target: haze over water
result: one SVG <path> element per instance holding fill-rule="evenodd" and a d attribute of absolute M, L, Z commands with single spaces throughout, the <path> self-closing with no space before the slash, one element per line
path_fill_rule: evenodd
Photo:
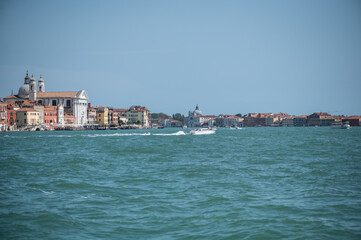
<path fill-rule="evenodd" d="M 360 164 L 361 148 L 361 128 L 341 129 L 311 128 L 247 128 L 240 130 L 218 129 L 214 135 L 196 136 L 189 135 L 187 129 L 184 136 L 175 129 L 118 131 L 44 132 L 18 132 L 0 133 L 0 238 L 5 239 L 361 239 L 361 168 Z"/>

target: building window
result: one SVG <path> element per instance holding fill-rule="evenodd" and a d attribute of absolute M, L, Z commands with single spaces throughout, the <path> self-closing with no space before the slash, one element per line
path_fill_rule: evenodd
<path fill-rule="evenodd" d="M 57 105 L 56 100 L 52 100 L 52 106 L 56 106 Z"/>
<path fill-rule="evenodd" d="M 66 106 L 69 107 L 71 107 L 71 100 L 67 100 L 66 102 Z"/>

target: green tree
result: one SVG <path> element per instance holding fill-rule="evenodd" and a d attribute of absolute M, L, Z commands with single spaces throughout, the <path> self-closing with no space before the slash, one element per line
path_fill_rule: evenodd
<path fill-rule="evenodd" d="M 184 120 L 184 115 L 179 114 L 181 113 L 175 113 L 177 114 L 173 114 L 173 119 L 183 122 Z"/>
<path fill-rule="evenodd" d="M 151 118 L 153 119 L 160 118 L 165 119 L 170 118 L 170 116 L 166 114 L 162 113 L 151 113 Z"/>

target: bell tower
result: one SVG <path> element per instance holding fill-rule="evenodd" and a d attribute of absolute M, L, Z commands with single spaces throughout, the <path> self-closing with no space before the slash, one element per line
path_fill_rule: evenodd
<path fill-rule="evenodd" d="M 29 100 L 36 100 L 36 92 L 37 94 L 36 87 L 36 81 L 33 75 L 32 74 L 32 78 L 30 80 L 29 98 Z"/>
<path fill-rule="evenodd" d="M 44 81 L 41 75 L 38 82 L 38 92 L 45 92 L 45 86 Z"/>

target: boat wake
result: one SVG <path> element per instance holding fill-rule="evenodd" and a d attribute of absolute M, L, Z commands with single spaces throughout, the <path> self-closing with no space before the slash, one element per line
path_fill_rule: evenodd
<path fill-rule="evenodd" d="M 124 133 L 107 134 L 90 134 L 84 136 L 93 137 L 106 137 L 123 136 L 148 136 L 152 134 L 148 132 L 149 133 L 126 133 L 122 134 Z"/>
<path fill-rule="evenodd" d="M 162 134 L 153 134 L 151 135 L 162 136 L 173 136 L 186 135 L 183 131 L 179 131 L 175 133 L 171 133 L 167 134 L 166 133 Z"/>

